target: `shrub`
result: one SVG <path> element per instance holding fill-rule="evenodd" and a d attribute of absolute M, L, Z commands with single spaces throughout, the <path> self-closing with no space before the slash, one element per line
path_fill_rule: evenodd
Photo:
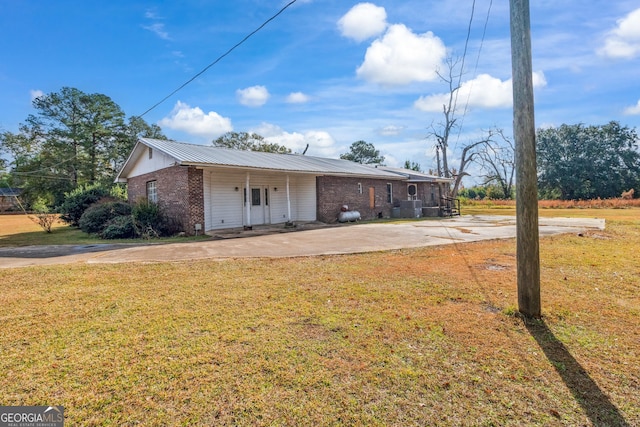
<path fill-rule="evenodd" d="M 163 236 L 171 236 L 183 230 L 182 222 L 176 218 L 170 217 L 160 205 L 149 201 L 145 199 L 141 199 L 132 207 L 132 214 L 137 232 L 143 238 L 149 238 Z"/>
<path fill-rule="evenodd" d="M 132 207 L 126 203 L 119 201 L 107 201 L 105 202 L 95 203 L 84 212 L 79 221 L 78 224 L 81 230 L 87 233 L 101 233 L 107 226 L 110 221 L 117 217 L 126 216 L 131 216 Z"/>
<path fill-rule="evenodd" d="M 85 211 L 93 204 L 102 198 L 109 195 L 109 191 L 103 187 L 97 184 L 80 186 L 71 192 L 65 194 L 65 199 L 58 209 L 61 214 L 61 219 L 65 222 L 78 228 L 80 219 Z"/>
<path fill-rule="evenodd" d="M 32 205 L 32 210 L 33 208 L 35 216 L 28 216 L 28 218 L 37 224 L 47 233 L 51 233 L 51 229 L 53 225 L 60 220 L 58 213 L 53 213 L 49 211 L 46 200 L 42 198 L 38 198 Z"/>
<path fill-rule="evenodd" d="M 130 214 L 125 216 L 119 216 L 110 220 L 100 234 L 101 239 L 124 239 L 137 237 L 137 234 L 133 218 Z"/>

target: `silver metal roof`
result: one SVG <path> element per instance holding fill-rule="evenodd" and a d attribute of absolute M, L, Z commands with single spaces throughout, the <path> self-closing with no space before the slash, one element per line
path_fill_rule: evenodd
<path fill-rule="evenodd" d="M 410 182 L 439 182 L 448 183 L 453 182 L 454 178 L 449 178 L 436 176 L 420 172 L 413 170 L 401 168 L 396 168 L 385 166 L 379 166 L 376 168 L 389 172 L 395 173 L 403 176 Z"/>
<path fill-rule="evenodd" d="M 282 154 L 246 151 L 222 148 L 171 141 L 146 138 L 141 138 L 118 175 L 117 180 L 121 181 L 126 179 L 135 162 L 144 150 L 144 146 L 148 146 L 169 156 L 176 160 L 176 164 L 205 167 L 210 166 L 289 172 L 307 173 L 319 175 L 333 175 L 363 177 L 403 180 L 407 177 L 381 169 L 345 160 L 316 157 L 296 154 Z"/>

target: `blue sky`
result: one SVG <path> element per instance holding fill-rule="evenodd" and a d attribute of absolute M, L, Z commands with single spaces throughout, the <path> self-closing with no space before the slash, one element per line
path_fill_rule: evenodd
<path fill-rule="evenodd" d="M 204 145 L 227 131 L 254 131 L 299 153 L 309 144 L 308 155 L 337 157 L 359 139 L 375 144 L 392 167 L 411 159 L 426 169 L 436 166 L 432 142 L 428 138 L 430 127 L 442 122 L 441 97 L 449 89 L 437 76 L 437 71 L 446 72 L 445 58 L 463 56 L 473 1 L 385 0 L 363 2 L 340 0 L 300 0 L 207 72 L 145 116 L 146 121 L 159 124 L 170 138 Z M 15 132 L 30 113 L 32 98 L 71 86 L 88 93 L 102 93 L 111 97 L 129 115 L 139 115 L 185 82 L 281 9 L 289 1 L 140 1 L 0 0 L 0 130 Z M 634 1 L 535 0 L 531 2 L 532 37 L 537 127 L 579 123 L 602 124 L 615 120 L 632 127 L 640 126 L 640 6 Z M 476 0 L 457 111 L 460 126 L 451 142 L 450 164 L 455 166 L 460 148 L 493 126 L 512 132 L 510 43 L 508 1 L 493 1 L 489 12 L 490 0 Z"/>

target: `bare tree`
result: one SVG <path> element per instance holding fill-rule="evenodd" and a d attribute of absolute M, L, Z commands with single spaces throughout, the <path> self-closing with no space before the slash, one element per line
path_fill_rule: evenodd
<path fill-rule="evenodd" d="M 456 110 L 457 106 L 457 98 L 461 80 L 462 70 L 457 71 L 458 66 L 462 64 L 460 60 L 449 57 L 446 61 L 447 70 L 445 75 L 439 71 L 437 73 L 441 80 L 447 85 L 449 90 L 447 99 L 442 108 L 444 120 L 437 125 L 431 125 L 431 129 L 429 135 L 429 139 L 435 139 L 435 146 L 438 157 L 438 173 L 443 175 L 448 178 L 455 177 L 454 182 L 450 197 L 456 198 L 462 178 L 469 175 L 466 171 L 467 166 L 474 161 L 480 147 L 489 144 L 493 133 L 489 132 L 488 136 L 479 141 L 472 142 L 463 147 L 459 166 L 456 173 L 449 167 L 448 160 L 448 151 L 450 139 L 452 132 L 457 126 Z M 440 167 L 440 154 L 442 157 L 442 173 Z"/>
<path fill-rule="evenodd" d="M 496 184 L 501 190 L 505 199 L 509 199 L 513 197 L 513 193 L 515 176 L 515 147 L 513 141 L 505 135 L 503 129 L 495 129 L 492 134 L 499 137 L 499 142 L 494 140 L 490 143 L 485 144 L 478 150 L 476 162 L 480 165 L 484 172 L 484 185 L 491 184 Z"/>
<path fill-rule="evenodd" d="M 440 122 L 437 126 L 432 124 L 429 137 L 435 139 L 436 143 L 436 153 L 442 152 L 442 172 L 445 177 L 451 177 L 451 172 L 448 165 L 447 153 L 449 142 L 449 138 L 456 124 L 457 120 L 455 116 L 457 93 L 460 87 L 459 82 L 461 76 L 456 74 L 456 68 L 460 60 L 447 57 L 446 62 L 448 72 L 444 76 L 439 70 L 437 73 L 440 78 L 449 88 L 449 94 L 447 102 L 443 106 L 444 122 Z M 440 171 L 440 163 L 437 170 Z"/>
<path fill-rule="evenodd" d="M 481 140 L 469 144 L 464 147 L 461 154 L 460 163 L 460 167 L 457 172 L 453 174 L 454 180 L 453 187 L 450 194 L 450 198 L 456 198 L 463 176 L 469 176 L 470 174 L 466 172 L 466 169 L 469 164 L 475 161 L 482 149 L 481 147 L 491 146 L 492 131 L 489 131 L 487 136 Z"/>

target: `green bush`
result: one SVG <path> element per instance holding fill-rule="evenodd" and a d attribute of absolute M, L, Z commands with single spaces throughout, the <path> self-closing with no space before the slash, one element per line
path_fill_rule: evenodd
<path fill-rule="evenodd" d="M 105 201 L 103 202 L 95 203 L 86 210 L 81 217 L 78 223 L 81 230 L 87 233 L 101 233 L 111 220 L 117 217 L 126 216 L 131 216 L 132 207 L 126 203 L 119 201 Z"/>
<path fill-rule="evenodd" d="M 101 239 L 117 239 L 136 238 L 137 234 L 133 218 L 130 214 L 125 216 L 119 216 L 110 220 L 100 234 Z"/>
<path fill-rule="evenodd" d="M 141 199 L 132 207 L 132 214 L 137 232 L 141 237 L 146 238 L 174 235 L 183 230 L 182 222 L 176 218 L 170 217 L 160 205 L 149 201 L 145 199 Z"/>
<path fill-rule="evenodd" d="M 97 184 L 80 186 L 71 192 L 65 194 L 65 200 L 58 208 L 58 210 L 61 214 L 61 219 L 65 222 L 78 228 L 80 219 L 85 211 L 93 204 L 102 198 L 109 195 L 109 190 Z"/>

